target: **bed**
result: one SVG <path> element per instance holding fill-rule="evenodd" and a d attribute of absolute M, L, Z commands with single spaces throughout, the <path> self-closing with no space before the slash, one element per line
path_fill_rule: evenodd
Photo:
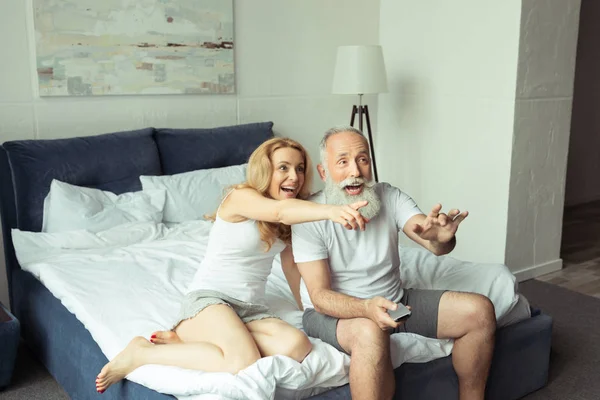
<path fill-rule="evenodd" d="M 20 320 L 23 339 L 72 399 L 85 399 L 98 397 L 93 383 L 97 373 L 107 361 L 106 355 L 85 325 L 35 275 L 22 269 L 17 260 L 12 238 L 12 230 L 39 232 L 42 225 L 44 200 L 54 179 L 85 187 L 91 187 L 119 194 L 141 190 L 140 176 L 159 176 L 179 174 L 189 171 L 226 167 L 245 163 L 250 153 L 263 141 L 273 136 L 272 122 L 218 128 L 182 130 L 149 128 L 130 132 L 120 132 L 89 137 L 52 140 L 30 140 L 7 142 L 0 149 L 0 209 L 11 311 Z M 488 399 L 516 399 L 543 386 L 547 381 L 552 319 L 538 310 L 533 310 L 530 317 L 498 329 L 495 353 L 488 388 Z M 396 399 L 457 399 L 457 380 L 451 365 L 450 357 L 446 356 L 428 362 L 404 363 L 396 369 L 397 390 Z M 107 399 L 161 399 L 174 398 L 129 380 L 124 380 L 102 394 Z M 264 396 L 302 398 L 317 393 L 312 399 L 350 399 L 349 386 L 345 384 L 334 388 L 322 386 L 318 390 L 274 391 Z M 417 268 L 406 272 L 407 278 L 426 285 L 435 285 L 420 275 Z M 414 257 L 414 265 L 418 265 L 428 255 L 421 253 L 409 253 L 406 258 Z M 326 383 L 338 382 L 335 386 L 348 382 L 339 377 Z M 213 398 L 226 398 L 216 393 Z"/>

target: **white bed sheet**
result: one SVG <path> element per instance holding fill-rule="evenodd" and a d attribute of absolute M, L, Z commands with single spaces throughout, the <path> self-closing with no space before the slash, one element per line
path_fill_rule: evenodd
<path fill-rule="evenodd" d="M 130 223 L 96 234 L 85 231 L 58 233 L 36 233 L 13 230 L 13 240 L 18 260 L 23 269 L 32 273 L 83 323 L 108 359 L 112 359 L 135 336 L 148 337 L 152 331 L 170 329 L 178 312 L 182 298 L 205 252 L 211 223 L 203 221 L 194 221 L 169 227 L 151 222 Z M 207 373 L 168 366 L 146 365 L 131 373 L 127 378 L 158 391 L 188 400 L 213 398 L 240 399 L 304 398 L 348 382 L 349 357 L 317 339 L 311 338 L 313 350 L 301 364 L 285 356 L 265 357 L 236 375 L 225 373 Z M 434 287 L 439 279 L 446 278 L 446 289 L 478 291 L 491 296 L 500 319 L 514 309 L 518 299 L 513 278 L 491 278 L 492 270 L 468 280 L 452 272 L 456 267 L 456 261 L 448 257 L 445 263 L 434 271 L 423 266 L 432 261 L 426 253 L 408 249 L 403 255 L 403 278 L 413 287 Z M 451 354 L 452 341 L 431 339 L 411 334 L 394 334 L 392 338 L 392 355 L 394 368 L 405 362 L 425 362 Z M 267 300 L 272 310 L 283 319 L 301 329 L 302 313 L 295 309 L 293 297 L 281 275 L 277 273 L 270 275 L 267 287 Z M 510 320 L 522 319 L 528 316 L 525 310 Z M 281 267 L 275 262 L 274 271 Z"/>
<path fill-rule="evenodd" d="M 85 231 L 58 233 L 35 233 L 13 230 L 13 240 L 18 259 L 23 269 L 32 273 L 83 323 L 108 359 L 113 359 L 134 336 L 150 337 L 151 331 L 169 329 L 177 316 L 183 295 L 205 253 L 210 223 L 200 221 L 167 228 L 164 224 L 144 223 L 131 223 L 95 234 Z M 285 356 L 266 357 L 236 375 L 225 373 L 206 373 L 174 367 L 150 365 L 139 368 L 128 376 L 129 379 L 163 393 L 172 394 L 181 399 L 221 398 L 226 399 L 267 399 L 275 397 L 276 389 L 282 393 L 277 397 L 294 398 L 306 396 L 347 383 L 348 357 L 318 340 L 313 340 L 313 350 L 301 364 Z M 269 298 L 279 306 L 278 314 L 287 319 L 285 307 L 280 307 L 286 300 L 270 291 Z"/>

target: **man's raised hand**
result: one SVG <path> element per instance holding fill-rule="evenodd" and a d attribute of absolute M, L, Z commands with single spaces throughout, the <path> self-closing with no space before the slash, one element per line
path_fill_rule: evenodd
<path fill-rule="evenodd" d="M 441 212 L 442 205 L 437 203 L 426 217 L 422 224 L 415 224 L 413 231 L 423 239 L 434 242 L 442 243 L 446 243 L 453 239 L 460 223 L 468 216 L 468 211 L 461 212 L 457 209 L 452 209 L 446 214 Z"/>

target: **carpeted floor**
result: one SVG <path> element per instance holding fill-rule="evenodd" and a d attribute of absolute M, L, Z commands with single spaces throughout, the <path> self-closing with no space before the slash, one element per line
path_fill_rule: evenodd
<path fill-rule="evenodd" d="M 0 400 L 68 400 L 69 397 L 48 372 L 33 356 L 27 347 L 22 342 L 18 351 L 17 360 L 11 383 L 7 388 L 0 392 Z"/>
<path fill-rule="evenodd" d="M 546 387 L 525 397 L 525 400 L 596 400 L 600 398 L 600 299 L 578 293 L 544 282 L 532 280 L 521 284 L 521 290 L 534 306 L 542 309 L 554 318 L 553 339 L 549 382 Z M 69 398 L 42 366 L 34 360 L 26 347 L 21 346 L 12 385 L 0 393 L 1 400 L 64 400 Z"/>
<path fill-rule="evenodd" d="M 578 293 L 558 286 L 534 280 L 521 283 L 520 290 L 526 296 L 534 307 L 539 307 L 554 318 L 551 359 L 548 385 L 536 392 L 525 397 L 526 400 L 595 400 L 600 398 L 600 299 Z"/>
<path fill-rule="evenodd" d="M 600 298 L 600 246 L 597 245 L 600 241 L 600 201 L 593 202 L 565 208 L 564 213 L 561 249 L 561 256 L 564 268 L 558 271 L 538 277 L 537 279 L 581 293 Z"/>

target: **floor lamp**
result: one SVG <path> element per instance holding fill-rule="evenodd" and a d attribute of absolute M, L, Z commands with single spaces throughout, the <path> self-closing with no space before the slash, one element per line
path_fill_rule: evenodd
<path fill-rule="evenodd" d="M 368 106 L 362 104 L 362 95 L 369 94 L 387 92 L 387 82 L 386 73 L 381 46 L 373 45 L 363 45 L 359 46 L 338 46 L 332 89 L 333 94 L 351 94 L 358 95 L 358 105 L 353 105 L 350 123 L 353 127 L 357 116 L 359 128 L 364 134 L 363 125 L 363 119 L 366 123 L 367 133 L 370 149 L 375 181 L 378 182 L 378 176 Z"/>

